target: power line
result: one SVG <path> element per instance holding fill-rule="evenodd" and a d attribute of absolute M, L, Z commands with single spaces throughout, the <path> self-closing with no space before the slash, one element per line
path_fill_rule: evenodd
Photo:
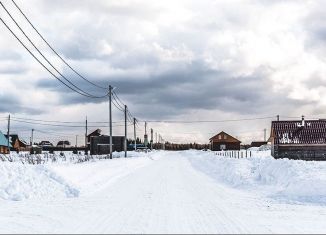
<path fill-rule="evenodd" d="M 60 121 L 48 120 L 34 119 L 28 118 L 12 117 L 15 119 L 27 121 L 46 122 L 44 123 L 55 123 L 72 124 L 83 124 L 86 122 L 84 121 L 74 121 L 76 122 L 70 121 Z M 103 124 L 107 124 L 110 122 L 104 121 L 88 121 L 88 123 Z M 124 123 L 124 121 L 115 121 L 117 122 L 112 122 L 115 123 Z M 8 119 L 7 117 L 6 121 Z"/>
<path fill-rule="evenodd" d="M 54 77 L 60 82 L 67 87 L 73 91 L 83 96 L 90 98 L 102 98 L 104 97 L 100 97 L 90 96 L 86 94 L 82 93 L 79 91 L 70 86 L 63 81 L 51 71 L 31 52 L 27 47 L 18 37 L 11 29 L 1 17 L 0 16 L 0 20 L 6 27 L 11 33 L 20 43 L 29 53 L 41 66 L 45 69 Z"/>
<path fill-rule="evenodd" d="M 2 7 L 6 12 L 19 29 L 31 44 L 37 51 L 42 57 L 57 73 L 66 81 L 72 86 L 76 89 L 82 92 L 91 97 L 98 98 L 103 98 L 107 97 L 108 94 L 107 94 L 103 96 L 95 96 L 85 91 L 78 87 L 63 75 L 44 55 L 32 41 L 26 34 L 24 31 L 13 17 L 7 9 L 3 4 L 1 1 L 0 3 Z"/>
<path fill-rule="evenodd" d="M 83 125 L 64 125 L 60 124 L 44 123 L 40 122 L 26 121 L 20 120 L 13 118 L 12 119 L 13 121 L 21 123 L 33 124 L 38 125 L 49 126 L 62 127 L 66 127 L 77 128 L 86 127 Z M 90 127 L 97 128 L 106 127 L 110 127 L 106 125 L 98 126 L 94 126 L 94 125 L 92 126 L 87 126 Z M 123 125 L 115 125 L 114 127 L 125 126 Z"/>
<path fill-rule="evenodd" d="M 216 123 L 231 122 L 248 121 L 261 120 L 272 119 L 276 117 L 259 117 L 257 118 L 253 118 L 235 119 L 215 120 L 191 120 L 187 121 L 175 120 L 145 120 L 141 120 L 141 122 L 154 123 L 186 123 Z"/>
<path fill-rule="evenodd" d="M 123 102 L 122 101 L 119 97 L 115 91 L 113 91 L 113 97 L 114 99 L 117 103 L 121 109 L 119 110 L 124 111 L 124 109 L 125 103 Z M 128 117 L 127 117 L 129 122 L 133 123 L 133 119 L 134 117 L 130 112 L 128 108 L 127 113 Z"/>
<path fill-rule="evenodd" d="M 56 51 L 42 35 L 36 28 L 19 6 L 18 6 L 14 0 L 12 0 L 12 1 L 16 7 L 24 17 L 26 20 L 35 31 L 46 44 L 53 52 L 55 54 L 59 57 L 62 62 L 66 65 L 76 74 L 85 81 L 86 81 L 96 87 L 99 88 L 106 90 L 109 88 L 100 86 L 89 80 L 83 76 L 78 72 Z"/>

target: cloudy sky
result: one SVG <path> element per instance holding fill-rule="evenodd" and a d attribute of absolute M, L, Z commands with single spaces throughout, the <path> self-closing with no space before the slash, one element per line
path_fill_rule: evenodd
<path fill-rule="evenodd" d="M 132 114 L 141 120 L 222 120 L 273 117 L 278 114 L 282 117 L 298 117 L 303 114 L 310 118 L 324 117 L 326 106 L 325 89 L 326 81 L 326 9 L 323 1 L 211 0 L 109 0 L 15 0 L 43 35 L 76 70 L 92 81 L 103 86 L 110 84 L 116 87 L 116 92 L 129 107 Z M 102 100 L 84 98 L 66 88 L 56 80 L 29 55 L 4 26 L 0 25 L 1 36 L 0 41 L 0 128 L 4 133 L 6 124 L 4 117 L 10 113 L 15 117 L 46 120 L 83 121 L 87 115 L 90 121 L 108 121 L 108 103 L 106 99 Z M 208 138 L 220 131 L 224 130 L 246 142 L 263 139 L 263 128 L 269 129 L 271 118 L 253 121 L 187 124 L 149 123 L 149 127 L 169 141 L 181 142 L 186 141 L 208 142 Z M 2 0 L 4 4 L 35 43 L 60 72 L 77 85 L 95 95 L 102 95 L 103 91 L 76 77 L 51 51 L 26 22 L 10 0 Z M 51 131 L 53 141 L 64 136 L 71 139 L 78 134 L 82 142 L 83 128 L 55 128 L 12 122 L 13 130 L 28 139 L 31 127 L 41 131 Z M 1 7 L 0 15 L 24 42 L 28 43 Z M 123 114 L 114 108 L 114 121 L 123 121 Z M 114 127 L 114 134 L 123 134 L 123 127 Z M 140 123 L 139 133 L 143 134 L 143 123 Z M 39 131 L 35 138 L 44 139 Z"/>

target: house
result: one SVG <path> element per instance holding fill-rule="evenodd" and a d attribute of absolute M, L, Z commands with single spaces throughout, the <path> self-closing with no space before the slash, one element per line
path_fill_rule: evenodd
<path fill-rule="evenodd" d="M 0 154 L 5 154 L 9 153 L 8 144 L 8 140 L 2 132 L 0 130 Z M 13 147 L 12 146 L 9 142 L 9 148 Z"/>
<path fill-rule="evenodd" d="M 109 154 L 110 152 L 110 136 L 102 135 L 100 136 L 93 136 L 91 137 L 90 146 L 90 154 L 93 155 L 98 155 Z M 118 151 L 119 152 L 124 150 L 124 136 L 113 136 L 112 139 L 112 148 L 113 152 L 116 151 Z"/>
<path fill-rule="evenodd" d="M 91 137 L 94 137 L 101 136 L 101 134 L 102 130 L 100 129 L 96 129 L 96 130 L 87 135 L 87 146 L 86 146 L 89 151 L 90 147 Z"/>
<path fill-rule="evenodd" d="M 292 121 L 273 121 L 271 127 L 271 138 L 272 156 L 275 158 L 287 158 L 291 159 L 312 160 L 326 160 L 326 120 L 306 120 L 302 116 L 302 120 Z"/>
<path fill-rule="evenodd" d="M 210 139 L 210 148 L 212 151 L 231 150 L 240 150 L 240 147 L 241 141 L 240 141 L 223 131 L 219 133 L 211 138 Z"/>
<path fill-rule="evenodd" d="M 22 151 L 27 151 L 29 150 L 29 146 L 25 141 L 21 140 L 17 134 L 11 134 L 9 140 L 12 147 L 11 146 L 12 150 L 19 152 Z M 6 134 L 5 136 L 7 138 L 8 138 Z"/>

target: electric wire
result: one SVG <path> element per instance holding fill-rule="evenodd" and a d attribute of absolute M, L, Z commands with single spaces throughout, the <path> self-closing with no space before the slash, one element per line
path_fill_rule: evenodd
<path fill-rule="evenodd" d="M 33 42 L 27 35 L 23 29 L 20 26 L 7 9 L 3 4 L 1 1 L 0 4 L 2 7 L 6 12 L 19 29 L 31 44 L 37 51 L 42 57 L 57 73 L 66 81 L 72 86 L 79 91 L 84 93 L 91 98 L 104 98 L 108 96 L 108 94 L 106 94 L 102 96 L 96 96 L 89 93 L 85 91 L 78 87 L 73 83 L 56 68 L 46 57 L 38 48 Z"/>
<path fill-rule="evenodd" d="M 18 37 L 11 29 L 4 20 L 0 17 L 0 20 L 6 27 L 11 33 L 20 43 L 29 53 L 41 66 L 45 69 L 54 77 L 60 82 L 67 87 L 73 91 L 83 96 L 90 98 L 95 98 L 97 97 L 90 96 L 80 92 L 67 84 L 63 81 L 50 70 L 30 51 L 27 47 Z M 100 98 L 102 98 L 101 96 Z"/>
<path fill-rule="evenodd" d="M 99 85 L 96 84 L 83 76 L 78 72 L 55 50 L 53 46 L 50 45 L 50 44 L 36 28 L 19 6 L 18 6 L 14 0 L 12 0 L 13 3 L 23 16 L 30 25 L 40 37 L 53 52 L 55 54 L 59 57 L 62 62 L 66 65 L 77 75 L 85 81 L 91 84 L 96 87 L 101 89 L 108 90 L 108 88 L 107 87 L 103 87 Z"/>

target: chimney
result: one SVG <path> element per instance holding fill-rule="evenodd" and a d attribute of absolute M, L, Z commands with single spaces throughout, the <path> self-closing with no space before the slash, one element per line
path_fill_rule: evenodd
<path fill-rule="evenodd" d="M 301 126 L 304 127 L 305 125 L 305 119 L 303 114 L 302 117 L 302 121 Z"/>
<path fill-rule="evenodd" d="M 278 114 L 277 116 L 277 121 L 281 120 L 280 119 L 280 116 Z"/>

